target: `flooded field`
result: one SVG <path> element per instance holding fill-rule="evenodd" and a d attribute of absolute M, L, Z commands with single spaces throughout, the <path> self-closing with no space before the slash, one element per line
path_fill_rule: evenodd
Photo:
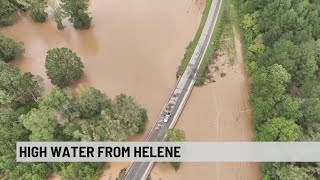
<path fill-rule="evenodd" d="M 186 141 L 252 141 L 253 136 L 252 132 L 251 117 L 251 111 L 248 100 L 248 79 L 246 74 L 242 56 L 241 45 L 238 34 L 235 31 L 235 36 L 236 58 L 235 65 L 228 67 L 228 58 L 225 54 L 217 57 L 215 65 L 219 66 L 227 75 L 221 78 L 219 74 L 214 74 L 215 83 L 212 83 L 200 88 L 194 88 L 192 93 L 176 126 L 176 128 L 184 130 L 186 134 Z M 192 180 L 200 178 L 206 180 L 213 179 L 220 180 L 257 180 L 261 179 L 259 163 L 183 163 L 177 173 L 169 164 L 157 163 L 153 169 L 151 176 L 153 180 L 163 179 L 164 180 Z"/>
<path fill-rule="evenodd" d="M 176 82 L 175 74 L 187 46 L 194 36 L 199 25 L 205 0 L 133 0 L 129 1 L 121 0 L 91 0 L 89 10 L 93 19 L 92 27 L 88 30 L 77 31 L 65 20 L 66 28 L 62 31 L 57 30 L 55 23 L 50 20 L 43 24 L 35 23 L 28 17 L 22 14 L 14 25 L 7 27 L 0 28 L 1 32 L 13 39 L 24 43 L 25 52 L 23 56 L 13 61 L 12 64 L 18 67 L 25 72 L 29 71 L 36 75 L 40 75 L 45 78 L 44 85 L 47 93 L 53 86 L 46 76 L 44 65 L 46 53 L 50 48 L 63 47 L 70 48 L 80 56 L 85 66 L 85 75 L 74 87 L 79 83 L 88 84 L 99 89 L 112 97 L 120 93 L 124 93 L 133 96 L 137 102 L 147 109 L 149 118 L 146 133 L 140 136 L 131 138 L 135 140 L 143 140 L 156 119 Z M 113 163 L 102 175 L 102 179 L 113 179 L 117 176 L 120 169 L 127 167 L 126 163 Z"/>
<path fill-rule="evenodd" d="M 34 23 L 30 18 L 22 15 L 15 25 L 0 29 L 3 33 L 17 41 L 23 41 L 25 49 L 25 55 L 12 62 L 24 71 L 30 71 L 45 78 L 45 91 L 51 90 L 52 86 L 46 75 L 44 65 L 46 53 L 49 49 L 57 47 L 68 47 L 77 53 L 81 58 L 85 66 L 85 74 L 80 83 L 89 84 L 101 90 L 111 97 L 121 93 L 133 96 L 137 102 L 148 110 L 149 119 L 148 128 L 152 125 L 176 82 L 175 74 L 182 58 L 186 47 L 193 38 L 200 22 L 202 4 L 192 0 L 133 0 L 129 1 L 121 0 L 91 0 L 89 10 L 93 19 L 93 25 L 89 30 L 77 31 L 67 22 L 63 22 L 67 27 L 62 31 L 57 31 L 55 23 L 49 21 L 43 24 Z M 134 139 L 141 140 L 145 138 L 141 136 Z"/>

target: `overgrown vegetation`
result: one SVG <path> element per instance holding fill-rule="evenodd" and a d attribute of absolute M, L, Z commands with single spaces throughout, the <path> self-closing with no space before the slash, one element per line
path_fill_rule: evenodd
<path fill-rule="evenodd" d="M 200 86 L 204 85 L 206 81 L 211 79 L 212 78 L 209 72 L 208 67 L 212 61 L 212 59 L 214 55 L 216 50 L 220 47 L 219 42 L 222 34 L 222 30 L 224 29 L 225 24 L 225 20 L 228 20 L 228 17 L 226 17 L 226 1 L 222 1 L 220 12 L 218 16 L 217 22 L 206 51 L 199 69 L 197 73 L 197 78 L 196 76 L 195 84 L 196 86 Z"/>
<path fill-rule="evenodd" d="M 257 141 L 318 141 L 320 136 L 320 81 L 320 73 L 319 69 L 320 61 L 320 1 L 308 0 L 238 0 L 239 14 L 241 18 L 242 34 L 243 41 L 245 45 L 245 56 L 250 79 L 251 90 L 250 101 L 253 112 L 253 122 L 255 129 L 255 133 Z M 309 179 L 307 180 L 320 179 L 319 163 L 263 163 L 263 169 L 264 173 L 263 180 L 269 180 Z"/>
<path fill-rule="evenodd" d="M 175 142 L 184 141 L 185 139 L 185 134 L 183 130 L 177 129 L 168 129 L 166 133 L 167 137 L 167 141 L 171 142 Z M 182 162 L 170 162 L 171 166 L 177 171 L 179 170 L 181 163 Z"/>

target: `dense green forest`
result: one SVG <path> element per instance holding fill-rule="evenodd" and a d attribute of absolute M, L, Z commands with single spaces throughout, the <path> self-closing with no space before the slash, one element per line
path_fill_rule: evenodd
<path fill-rule="evenodd" d="M 245 51 L 246 61 L 250 77 L 251 91 L 250 100 L 253 110 L 253 122 L 255 130 L 256 140 L 261 141 L 320 141 L 320 72 L 319 68 L 320 62 L 320 1 L 316 0 L 238 0 L 239 14 L 241 16 L 243 41 L 245 45 Z M 320 179 L 320 163 L 263 163 L 263 169 L 264 173 L 263 180 L 302 180 L 300 179 L 313 180 Z"/>
<path fill-rule="evenodd" d="M 17 163 L 15 160 L 15 147 L 16 141 L 119 141 L 126 140 L 128 136 L 143 132 L 147 118 L 146 110 L 137 105 L 132 97 L 121 94 L 117 96 L 112 100 L 96 89 L 92 87 L 79 86 L 75 91 L 67 88 L 63 89 L 56 87 L 47 95 L 41 96 L 41 84 L 40 77 L 36 77 L 29 73 L 22 74 L 18 69 L 0 60 L 0 165 L 0 179 L 43 179 L 54 172 L 58 172 L 64 179 L 97 179 L 104 164 L 102 163 Z"/>
<path fill-rule="evenodd" d="M 27 179 L 38 180 L 44 179 L 56 172 L 64 179 L 78 179 L 87 180 L 98 179 L 105 163 L 17 163 L 15 155 L 16 145 L 16 141 L 124 141 L 130 136 L 143 132 L 148 118 L 146 110 L 136 103 L 132 97 L 121 94 L 111 99 L 96 88 L 80 85 L 75 89 L 68 88 L 68 86 L 81 78 L 84 73 L 81 58 L 77 56 L 74 52 L 66 48 L 56 48 L 48 50 L 45 62 L 45 67 L 47 75 L 51 82 L 56 86 L 44 95 L 43 84 L 43 77 L 36 76 L 29 72 L 23 73 L 17 68 L 8 63 L 24 53 L 23 43 L 15 41 L 0 33 L 0 151 L 0 179 L 8 179 L 23 180 Z"/>

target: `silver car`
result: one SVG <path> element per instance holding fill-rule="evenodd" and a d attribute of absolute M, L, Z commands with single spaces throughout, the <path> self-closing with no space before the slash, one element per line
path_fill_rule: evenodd
<path fill-rule="evenodd" d="M 168 122 L 169 118 L 171 117 L 171 113 L 169 112 L 167 112 L 164 118 L 164 122 Z"/>

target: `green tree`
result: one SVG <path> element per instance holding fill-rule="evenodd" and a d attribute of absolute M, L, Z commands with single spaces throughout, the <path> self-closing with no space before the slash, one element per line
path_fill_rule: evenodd
<path fill-rule="evenodd" d="M 34 76 L 30 73 L 21 74 L 18 68 L 12 67 L 12 66 L 1 61 L 0 62 L 0 90 L 2 95 L 0 97 L 5 97 L 5 99 L 7 99 L 8 104 L 6 105 L 15 108 L 16 108 L 22 105 L 25 105 L 31 102 L 36 100 L 36 99 L 40 94 L 40 86 L 41 78 L 36 76 Z"/>
<path fill-rule="evenodd" d="M 275 109 L 275 105 L 283 99 L 285 98 L 284 94 L 288 85 L 291 76 L 287 72 L 281 65 L 276 64 L 272 66 L 266 67 L 261 67 L 259 68 L 255 67 L 255 63 L 250 63 L 251 78 L 250 76 L 251 90 L 250 101 L 252 105 L 253 111 L 253 120 L 255 127 L 257 127 L 262 124 L 268 119 L 273 118 L 276 114 Z"/>
<path fill-rule="evenodd" d="M 48 15 L 45 11 L 46 5 L 42 4 L 34 4 L 28 11 L 28 13 L 32 19 L 36 22 L 40 22 L 41 23 L 45 22 L 48 16 Z"/>
<path fill-rule="evenodd" d="M 245 39 L 248 41 L 252 41 L 259 32 L 259 28 L 256 22 L 257 20 L 257 13 L 252 13 L 254 14 L 247 14 L 243 17 L 242 26 L 246 31 L 248 33 L 245 35 Z"/>
<path fill-rule="evenodd" d="M 66 89 L 63 90 L 57 87 L 54 87 L 49 94 L 38 99 L 38 103 L 40 108 L 48 108 L 53 109 L 57 112 L 56 113 L 61 115 L 59 119 L 58 118 L 59 123 L 63 124 L 72 121 L 77 118 L 80 117 L 79 106 L 78 106 L 74 96 L 71 91 L 72 90 Z"/>
<path fill-rule="evenodd" d="M 250 81 L 250 82 L 252 86 L 252 90 L 251 91 L 253 95 L 258 97 L 262 97 L 265 99 L 271 99 L 276 102 L 282 99 L 287 87 L 289 82 L 290 82 L 291 76 L 287 72 L 281 65 L 276 64 L 269 67 L 262 67 L 252 74 Z"/>
<path fill-rule="evenodd" d="M 267 66 L 271 66 L 275 64 L 278 64 L 285 68 L 290 74 L 295 74 L 297 66 L 297 60 L 298 62 L 297 55 L 298 50 L 299 52 L 299 47 L 295 45 L 292 41 L 285 39 L 281 39 L 279 40 L 274 43 L 272 48 L 268 49 L 268 50 L 262 57 L 258 59 L 258 63 L 261 65 Z"/>
<path fill-rule="evenodd" d="M 313 176 L 312 177 L 311 171 L 303 167 L 300 167 L 292 165 L 287 165 L 277 170 L 277 174 L 281 180 L 316 180 L 317 178 Z"/>
<path fill-rule="evenodd" d="M 171 142 L 175 142 L 184 141 L 185 139 L 185 134 L 183 130 L 177 129 L 168 129 L 166 133 L 168 141 Z"/>
<path fill-rule="evenodd" d="M 56 48 L 49 50 L 47 53 L 45 65 L 47 71 L 46 72 L 48 76 L 52 83 L 62 88 L 77 80 L 79 80 L 83 74 L 83 69 L 84 67 L 79 57 L 69 49 L 65 48 Z"/>
<path fill-rule="evenodd" d="M 98 117 L 91 119 L 87 121 L 83 121 L 77 122 L 77 124 L 71 126 L 76 127 L 70 132 L 72 132 L 72 136 L 77 140 L 86 141 L 119 141 L 123 139 L 123 137 L 121 125 L 119 120 L 116 120 L 111 117 L 111 112 L 109 111 L 102 111 L 100 117 Z"/>
<path fill-rule="evenodd" d="M 16 14 L 17 8 L 8 0 L 1 0 L 0 3 L 0 25 L 9 25 L 13 23 L 14 18 Z M 2 49 L 1 47 L 0 49 Z"/>
<path fill-rule="evenodd" d="M 259 129 L 257 136 L 257 140 L 260 141 L 294 141 L 298 139 L 301 134 L 301 131 L 299 126 L 292 120 L 288 120 L 284 118 L 275 118 L 268 121 L 263 125 Z"/>
<path fill-rule="evenodd" d="M 108 107 L 110 110 L 111 103 L 102 92 L 92 87 L 89 87 L 79 86 L 77 89 L 79 100 L 79 106 L 81 114 L 82 117 L 87 118 L 91 118 L 96 116 L 100 114 L 102 110 Z"/>
<path fill-rule="evenodd" d="M 301 82 L 307 81 L 308 80 L 313 79 L 315 74 L 318 69 L 317 63 L 317 59 L 319 56 L 319 50 L 317 44 L 317 42 L 313 41 L 309 41 L 309 42 L 302 43 L 299 47 L 300 49 L 298 59 L 299 57 L 300 61 L 298 65 L 297 78 Z"/>
<path fill-rule="evenodd" d="M 23 51 L 22 43 L 18 43 L 0 33 L 0 60 L 7 62 L 14 59 L 15 58 L 23 53 L 24 49 Z"/>
<path fill-rule="evenodd" d="M 36 180 L 40 180 L 45 179 L 52 174 L 54 170 L 53 170 L 52 166 L 48 163 L 18 163 L 15 170 L 10 172 L 10 175 L 11 179 L 22 180 L 29 179 Z"/>
<path fill-rule="evenodd" d="M 250 101 L 252 105 L 253 113 L 253 117 L 252 115 L 254 127 L 258 127 L 269 119 L 275 117 L 276 113 L 274 108 L 275 102 L 271 99 L 264 99 L 264 97 L 257 97 L 251 94 L 250 97 Z"/>
<path fill-rule="evenodd" d="M 300 108 L 301 106 L 302 115 L 303 115 L 299 122 L 302 126 L 303 127 L 306 129 L 310 126 L 316 123 L 320 123 L 320 99 L 318 98 L 313 98 L 309 99 L 304 99 L 301 103 Z"/>
<path fill-rule="evenodd" d="M 148 119 L 146 110 L 141 107 L 135 102 L 131 96 L 127 97 L 126 95 L 122 94 L 121 94 L 117 96 L 113 102 L 112 110 L 115 119 L 119 120 L 122 126 L 123 131 L 124 131 L 129 135 L 134 135 L 134 134 L 143 132 L 145 129 L 145 124 L 147 120 Z"/>
<path fill-rule="evenodd" d="M 248 50 L 254 54 L 261 54 L 265 52 L 266 48 L 264 44 L 263 43 L 263 37 L 261 34 L 257 36 L 253 42 L 253 44 L 250 44 L 248 48 Z"/>
<path fill-rule="evenodd" d="M 76 162 L 78 163 L 60 163 L 59 166 L 59 173 L 62 177 L 62 179 L 73 179 L 92 180 L 98 180 L 100 175 L 102 171 L 101 171 L 104 165 L 104 163 L 80 163 Z"/>
<path fill-rule="evenodd" d="M 61 6 L 65 13 L 68 18 L 69 16 L 69 21 L 73 24 L 76 29 L 87 29 L 90 27 L 92 18 L 91 18 L 87 12 L 88 8 L 88 0 L 61 0 Z"/>
<path fill-rule="evenodd" d="M 32 141 L 52 141 L 54 140 L 54 136 L 57 126 L 57 122 L 55 114 L 53 110 L 49 109 L 41 108 L 43 109 L 32 109 L 29 113 L 25 115 L 21 115 L 20 119 L 25 128 L 31 131 L 32 132 L 29 138 Z"/>
<path fill-rule="evenodd" d="M 27 12 L 30 16 L 35 22 L 39 22 L 41 23 L 46 21 L 48 15 L 45 11 L 48 5 L 48 0 L 16 0 L 15 2 L 25 10 L 27 11 Z"/>
<path fill-rule="evenodd" d="M 27 141 L 28 134 L 27 130 L 23 127 L 21 123 L 19 123 L 18 118 L 19 114 L 18 114 L 13 111 L 7 111 L 9 112 L 2 113 L 0 116 L 0 142 L 1 140 L 0 147 L 0 173 L 6 174 L 10 174 L 10 172 L 14 171 L 16 167 L 15 148 L 16 150 L 16 141 Z"/>
<path fill-rule="evenodd" d="M 277 104 L 276 108 L 279 117 L 283 117 L 287 119 L 291 119 L 295 121 L 297 121 L 302 115 L 302 113 L 299 108 L 300 108 L 299 103 L 291 98 L 290 96 L 287 96 L 281 103 Z"/>
<path fill-rule="evenodd" d="M 44 179 L 50 175 L 53 171 L 52 166 L 48 163 L 24 163 L 16 162 L 15 152 L 16 150 L 16 141 L 28 141 L 29 132 L 23 126 L 19 121 L 19 116 L 29 111 L 28 108 L 22 108 L 14 111 L 10 110 L 0 115 L 0 139 L 2 143 L 0 145 L 0 171 L 2 179 L 15 179 L 19 180 L 30 179 Z"/>
<path fill-rule="evenodd" d="M 64 12 L 61 7 L 62 6 L 58 6 L 54 7 L 54 9 L 52 13 L 53 20 L 55 21 L 57 25 L 57 29 L 61 30 L 61 29 L 65 28 L 64 27 L 62 23 L 62 21 L 65 16 Z"/>
<path fill-rule="evenodd" d="M 311 81 L 307 81 L 302 85 L 301 89 L 301 93 L 302 97 L 307 98 L 320 98 L 320 82 L 313 80 L 309 80 Z"/>
<path fill-rule="evenodd" d="M 167 136 L 167 140 L 170 142 L 174 142 L 183 141 L 185 140 L 185 134 L 183 130 L 177 129 L 168 129 L 166 133 Z M 179 162 L 170 162 L 171 166 L 177 171 L 180 167 L 181 163 Z"/>

